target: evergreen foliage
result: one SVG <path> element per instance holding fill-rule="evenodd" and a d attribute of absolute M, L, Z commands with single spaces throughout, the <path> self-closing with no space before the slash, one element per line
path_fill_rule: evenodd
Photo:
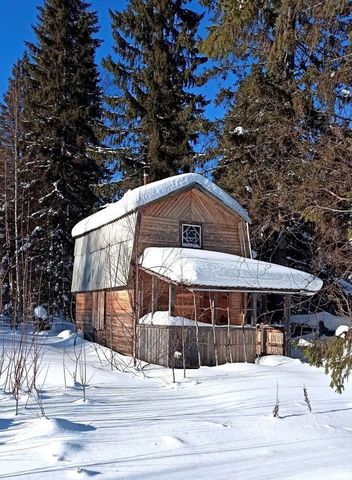
<path fill-rule="evenodd" d="M 32 226 L 31 239 L 31 254 L 35 279 L 36 300 L 40 303 L 46 302 L 53 311 L 68 311 L 70 299 L 70 288 L 73 259 L 73 241 L 71 237 L 71 230 L 75 223 L 89 214 L 97 200 L 94 190 L 102 172 L 94 156 L 95 147 L 99 145 L 99 132 L 101 128 L 101 95 L 97 69 L 94 58 L 99 41 L 93 38 L 98 29 L 96 13 L 89 9 L 89 4 L 81 0 L 46 0 L 39 9 L 38 24 L 34 29 L 37 43 L 28 45 L 31 57 L 29 89 L 31 93 L 26 110 L 26 129 L 28 141 L 28 161 L 31 177 L 28 188 Z"/>
<path fill-rule="evenodd" d="M 185 6 L 190 2 L 183 0 L 131 0 L 123 12 L 111 12 L 115 55 L 105 59 L 104 64 L 113 81 L 113 95 L 107 97 L 107 116 L 110 126 L 110 140 L 114 147 L 114 160 L 113 170 L 122 172 L 126 180 L 124 188 L 140 184 L 142 166 L 146 164 L 150 167 L 150 176 L 153 181 L 172 175 L 193 170 L 196 160 L 194 146 L 206 125 L 203 115 L 206 102 L 203 96 L 196 93 L 196 88 L 204 84 L 206 78 L 198 73 L 198 69 L 207 60 L 199 54 L 196 44 L 198 27 L 202 17 Z"/>
<path fill-rule="evenodd" d="M 324 367 L 326 374 L 330 375 L 331 379 L 330 386 L 335 389 L 338 393 L 342 393 L 344 389 L 344 385 L 349 378 L 352 368 L 352 342 L 351 331 L 345 335 L 316 340 L 312 346 L 308 346 L 304 348 L 304 354 L 312 366 Z"/>
<path fill-rule="evenodd" d="M 229 108 L 219 128 L 217 154 L 220 160 L 215 176 L 222 185 L 249 209 L 253 220 L 252 241 L 261 258 L 268 258 L 316 273 L 326 281 L 323 292 L 313 298 L 313 302 L 336 314 L 351 315 L 351 298 L 345 295 L 339 284 L 339 279 L 351 280 L 352 276 L 351 226 L 352 219 L 351 146 L 352 79 L 351 16 L 350 2 L 346 0 L 315 3 L 307 0 L 248 1 L 203 0 L 214 12 L 214 24 L 203 44 L 203 51 L 221 62 L 220 70 L 234 73 L 234 88 L 221 91 L 218 100 L 227 99 Z M 352 366 L 351 356 L 352 338 L 348 334 L 345 339 L 337 338 L 318 341 L 305 352 L 313 365 L 324 364 L 326 371 L 331 374 L 331 385 L 340 392 Z"/>
<path fill-rule="evenodd" d="M 7 311 L 12 314 L 15 319 L 24 313 L 23 295 L 24 285 L 28 279 L 28 264 L 26 256 L 26 249 L 28 237 L 27 220 L 28 203 L 24 188 L 26 184 L 27 171 L 25 163 L 26 153 L 26 140 L 24 126 L 24 120 L 25 90 L 27 75 L 28 60 L 26 55 L 23 60 L 18 61 L 13 68 L 7 91 L 4 95 L 3 102 L 0 106 L 0 250 L 0 310 L 3 305 L 7 305 Z"/>
<path fill-rule="evenodd" d="M 262 258 L 272 258 L 276 261 L 315 272 L 332 283 L 337 278 L 348 278 L 351 273 L 351 247 L 347 239 L 352 219 L 351 188 L 351 159 L 342 153 L 348 151 L 351 145 L 352 65 L 350 34 L 351 14 L 348 1 L 329 1 L 318 4 L 300 0 L 260 1 L 237 1 L 215 0 L 205 2 L 214 10 L 215 22 L 203 44 L 204 51 L 220 61 L 223 68 L 235 73 L 234 89 L 220 91 L 220 98 L 228 101 L 229 107 L 218 133 L 218 148 L 216 153 L 220 160 L 215 179 L 248 208 L 254 221 L 252 235 L 254 247 Z"/>

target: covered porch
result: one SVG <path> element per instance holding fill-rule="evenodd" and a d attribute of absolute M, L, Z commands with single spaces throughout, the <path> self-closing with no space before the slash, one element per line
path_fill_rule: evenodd
<path fill-rule="evenodd" d="M 216 365 L 228 362 L 254 362 L 256 355 L 265 350 L 264 339 L 268 340 L 268 328 L 265 332 L 262 325 L 258 331 L 258 295 L 261 299 L 269 294 L 282 295 L 282 304 L 281 327 L 276 328 L 282 343 L 282 353 L 289 355 L 290 338 L 289 325 L 290 297 L 294 295 L 312 295 L 321 288 L 321 280 L 307 273 L 265 262 L 223 253 L 181 248 L 166 248 L 152 247 L 145 250 L 139 261 L 138 285 L 139 299 L 138 297 L 139 322 L 137 326 L 138 350 L 138 357 L 146 361 L 167 366 L 190 367 L 197 367 L 201 365 Z"/>

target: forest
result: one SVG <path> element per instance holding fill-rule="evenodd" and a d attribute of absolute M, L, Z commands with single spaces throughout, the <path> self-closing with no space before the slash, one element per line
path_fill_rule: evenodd
<path fill-rule="evenodd" d="M 50 314 L 72 317 L 74 299 L 71 294 L 73 251 L 72 227 L 80 220 L 106 204 L 117 200 L 129 189 L 143 184 L 143 172 L 147 168 L 152 181 L 183 173 L 198 172 L 215 181 L 250 212 L 252 248 L 257 258 L 313 273 L 324 281 L 324 289 L 308 303 L 300 306 L 303 312 L 326 311 L 334 315 L 351 316 L 352 298 L 352 90 L 351 3 L 346 0 L 327 0 L 323 2 L 304 0 L 131 0 L 121 10 L 112 0 L 110 13 L 113 48 L 100 65 L 95 60 L 100 45 L 98 15 L 84 0 L 45 0 L 38 10 L 34 42 L 27 42 L 25 53 L 15 64 L 0 106 L 0 312 L 10 316 L 14 324 L 31 318 L 34 306 L 44 305 Z M 341 361 L 346 343 L 352 349 L 352 335 L 349 331 L 344 338 L 318 345 L 310 361 L 319 365 L 323 357 Z M 206 106 L 213 101 L 219 115 L 209 118 Z"/>

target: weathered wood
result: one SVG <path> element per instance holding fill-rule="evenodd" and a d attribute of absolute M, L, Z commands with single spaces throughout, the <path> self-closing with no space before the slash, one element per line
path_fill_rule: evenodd
<path fill-rule="evenodd" d="M 285 336 L 283 327 L 275 327 L 268 325 L 262 325 L 257 330 L 256 339 L 257 337 L 256 347 L 257 355 L 284 355 Z"/>
<path fill-rule="evenodd" d="M 198 343 L 197 340 L 197 332 L 196 327 L 168 326 L 138 325 L 139 357 L 146 362 L 162 365 L 170 368 L 175 361 L 175 368 L 182 368 L 184 362 L 187 368 L 197 368 L 199 364 L 207 366 L 213 366 L 217 364 L 223 364 L 229 362 L 227 351 L 230 347 L 232 357 L 234 362 L 241 362 L 245 361 L 243 342 L 244 338 L 248 362 L 254 362 L 256 355 L 255 343 L 256 339 L 256 332 L 255 328 L 248 326 L 244 327 L 242 336 L 241 327 L 215 326 L 215 346 L 212 327 L 202 327 L 198 329 Z M 184 352 L 184 359 L 175 360 L 174 356 L 175 351 Z M 217 349 L 217 357 L 215 352 Z"/>
<path fill-rule="evenodd" d="M 80 293 L 76 295 L 76 324 L 77 328 L 82 330 L 86 338 L 125 354 L 133 355 L 134 325 L 134 315 L 132 305 L 132 292 L 125 290 L 108 290 L 110 291 Z M 103 306 L 104 304 L 104 321 L 102 321 Z"/>
<path fill-rule="evenodd" d="M 284 306 L 283 317 L 285 336 L 284 349 L 284 353 L 287 357 L 291 355 L 291 342 L 290 321 L 291 297 L 290 295 L 289 295 L 285 295 L 284 298 Z"/>
<path fill-rule="evenodd" d="M 92 292 L 93 301 L 92 302 L 92 325 L 93 329 L 100 330 L 104 330 L 105 318 L 105 291 L 105 290 Z"/>
<path fill-rule="evenodd" d="M 251 315 L 251 322 L 252 326 L 256 326 L 257 322 L 258 312 L 258 294 L 256 293 L 252 293 L 251 296 L 251 310 L 252 308 Z"/>
<path fill-rule="evenodd" d="M 213 337 L 214 352 L 215 356 L 215 362 L 217 366 L 218 364 L 218 357 L 217 340 L 215 329 L 215 300 L 214 298 L 215 296 L 213 292 L 211 292 L 210 297 L 211 320 L 212 325 Z"/>
<path fill-rule="evenodd" d="M 245 230 L 245 225 L 238 227 L 244 222 L 239 215 L 227 209 L 222 202 L 196 187 L 183 192 L 178 192 L 142 208 L 139 229 L 137 250 L 140 255 L 146 248 L 152 246 L 180 247 L 180 222 L 202 224 L 203 248 L 210 250 L 247 256 L 249 243 Z"/>
<path fill-rule="evenodd" d="M 169 286 L 169 290 L 168 307 L 168 312 L 170 316 L 174 315 L 175 309 L 175 287 L 170 282 Z"/>
<path fill-rule="evenodd" d="M 76 294 L 76 318 L 75 323 L 77 329 L 82 331 L 87 336 L 92 335 L 93 329 L 92 322 L 93 300 L 93 296 L 91 292 L 82 293 Z"/>

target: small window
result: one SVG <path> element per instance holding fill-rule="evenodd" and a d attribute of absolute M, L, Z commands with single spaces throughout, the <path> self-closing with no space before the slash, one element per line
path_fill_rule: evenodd
<path fill-rule="evenodd" d="M 186 224 L 182 224 L 182 246 L 185 247 L 197 248 L 201 248 L 201 226 L 199 225 Z"/>

